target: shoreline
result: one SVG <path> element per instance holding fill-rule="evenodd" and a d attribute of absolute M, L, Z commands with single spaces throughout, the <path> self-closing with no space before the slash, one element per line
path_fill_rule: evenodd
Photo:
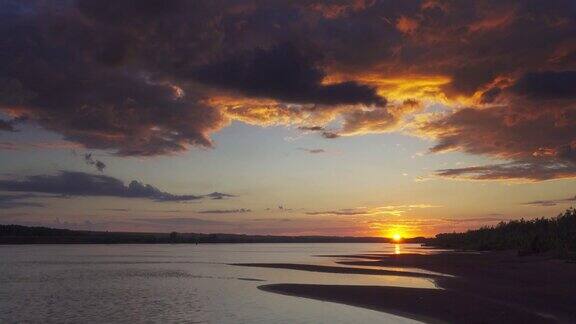
<path fill-rule="evenodd" d="M 269 292 L 290 296 L 313 299 L 328 302 L 333 302 L 382 312 L 428 323 L 513 323 L 517 322 L 528 323 L 556 323 L 556 320 L 519 307 L 510 307 L 504 304 L 474 296 L 449 290 L 435 289 L 376 286 L 317 285 L 313 284 L 271 284 L 259 286 L 258 289 Z M 472 305 L 474 310 L 469 309 Z"/>
<path fill-rule="evenodd" d="M 343 300 L 333 299 L 334 293 L 330 293 L 330 290 L 342 288 L 346 289 L 346 292 L 350 292 L 350 289 L 361 288 L 363 293 L 367 291 L 366 287 L 369 289 L 376 288 L 381 288 L 377 286 L 350 286 L 326 285 L 298 284 L 269 284 L 259 286 L 258 289 L 264 291 L 283 295 L 324 301 L 329 302 L 334 302 L 350 306 L 365 308 L 370 310 L 379 311 L 398 316 L 428 323 L 444 323 L 444 322 L 432 317 L 427 317 L 414 312 L 408 312 L 402 311 L 397 308 L 387 307 L 384 305 L 368 305 L 365 303 L 359 303 L 349 299 Z M 320 297 L 312 293 L 313 291 L 324 293 L 328 292 L 328 295 Z M 404 288 L 407 289 L 419 289 L 417 288 Z M 399 287 L 391 287 L 395 288 Z M 425 289 L 429 290 L 433 289 Z"/>
<path fill-rule="evenodd" d="M 274 284 L 259 286 L 263 291 L 344 304 L 371 309 L 430 323 L 445 322 L 485 323 L 490 322 L 557 323 L 571 323 L 576 321 L 576 265 L 552 258 L 545 255 L 520 257 L 513 251 L 473 253 L 457 252 L 442 252 L 431 254 L 396 254 L 345 255 L 323 256 L 347 259 L 335 262 L 338 266 L 322 266 L 302 264 L 235 264 L 241 266 L 274 268 L 321 272 L 409 276 L 434 279 L 439 289 L 393 287 L 385 286 L 359 286 L 304 284 Z M 415 268 L 449 275 L 438 275 L 414 272 L 376 269 L 380 267 Z"/>

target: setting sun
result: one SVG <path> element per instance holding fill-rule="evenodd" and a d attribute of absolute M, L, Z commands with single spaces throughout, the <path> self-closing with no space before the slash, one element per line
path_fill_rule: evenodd
<path fill-rule="evenodd" d="M 399 233 L 395 233 L 392 235 L 392 239 L 396 242 L 397 242 L 401 241 L 402 237 Z"/>

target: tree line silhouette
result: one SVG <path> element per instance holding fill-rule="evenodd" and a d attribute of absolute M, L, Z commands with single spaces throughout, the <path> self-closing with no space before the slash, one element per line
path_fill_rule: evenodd
<path fill-rule="evenodd" d="M 504 250 L 513 249 L 518 250 L 519 255 L 526 255 L 547 252 L 553 253 L 556 257 L 574 259 L 576 255 L 576 209 L 571 208 L 553 218 L 540 218 L 532 220 L 514 220 L 506 222 L 501 222 L 495 226 L 487 226 L 462 233 L 445 233 L 439 234 L 428 243 L 431 245 L 444 248 L 471 250 Z"/>
<path fill-rule="evenodd" d="M 388 238 L 380 237 L 349 237 L 327 236 L 289 236 L 255 235 L 215 233 L 210 234 L 196 233 L 180 233 L 176 232 L 164 233 L 111 232 L 105 231 L 87 231 L 15 225 L 0 225 L 0 244 L 110 244 L 129 243 L 133 244 L 182 243 L 194 244 L 203 243 L 387 243 L 392 241 Z M 420 238 L 405 239 L 405 242 L 422 243 L 426 239 Z"/>

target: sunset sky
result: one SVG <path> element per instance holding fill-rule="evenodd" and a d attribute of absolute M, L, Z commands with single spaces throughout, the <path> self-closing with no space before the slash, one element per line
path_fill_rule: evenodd
<path fill-rule="evenodd" d="M 576 203 L 576 1 L 544 1 L 360 1 L 289 1 L 225 0 L 203 1 L 117 0 L 0 1 L 0 223 L 98 230 L 208 232 L 287 235 L 431 235 L 496 224 L 504 220 L 553 216 Z"/>

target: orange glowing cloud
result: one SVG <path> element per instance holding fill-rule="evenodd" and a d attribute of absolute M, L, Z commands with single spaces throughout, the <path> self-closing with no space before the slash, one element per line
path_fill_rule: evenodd
<path fill-rule="evenodd" d="M 450 83 L 451 77 L 440 75 L 421 75 L 407 74 L 402 76 L 390 77 L 385 77 L 380 73 L 370 72 L 372 73 L 345 74 L 334 72 L 325 78 L 324 83 L 328 84 L 338 82 L 351 81 L 355 81 L 362 84 L 367 84 L 376 87 L 377 93 L 383 96 L 389 101 L 401 101 L 412 99 L 424 100 L 432 102 L 439 102 L 446 103 L 449 101 L 443 91 L 442 87 Z"/>
<path fill-rule="evenodd" d="M 418 21 L 414 19 L 405 16 L 401 16 L 397 21 L 396 24 L 396 28 L 402 32 L 406 34 L 411 34 L 415 32 L 419 25 Z"/>

